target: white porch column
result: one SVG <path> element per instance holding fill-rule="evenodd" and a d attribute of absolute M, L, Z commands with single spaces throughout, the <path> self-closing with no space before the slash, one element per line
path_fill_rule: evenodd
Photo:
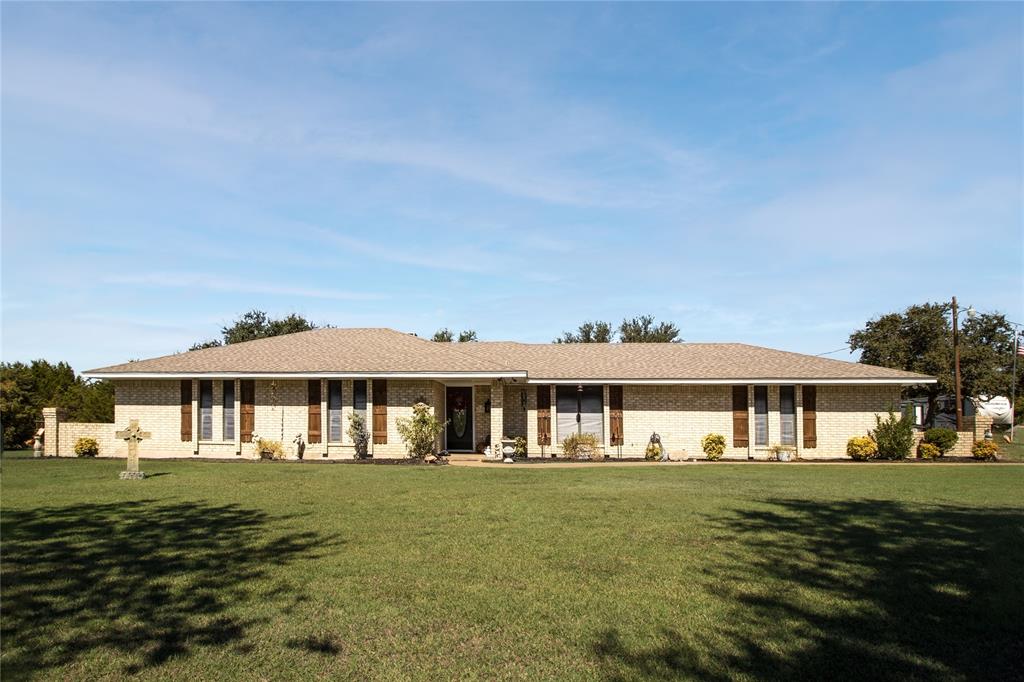
<path fill-rule="evenodd" d="M 192 379 L 192 400 L 191 404 L 192 422 L 192 447 L 194 456 L 199 454 L 199 435 L 201 428 L 199 421 L 199 411 L 198 407 L 199 401 L 199 379 Z"/>
<path fill-rule="evenodd" d="M 499 455 L 501 448 L 501 441 L 504 435 L 503 403 L 504 395 L 504 386 L 502 381 L 500 379 L 491 381 L 491 410 L 490 414 L 492 455 Z"/>

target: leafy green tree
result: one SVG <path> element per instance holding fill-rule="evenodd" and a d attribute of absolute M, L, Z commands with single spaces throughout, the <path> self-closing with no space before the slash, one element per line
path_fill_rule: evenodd
<path fill-rule="evenodd" d="M 674 323 L 668 322 L 655 323 L 654 317 L 650 315 L 644 315 L 630 319 L 624 319 L 619 328 L 620 340 L 624 343 L 642 342 L 647 343 L 675 343 L 683 341 L 679 336 L 680 331 Z"/>
<path fill-rule="evenodd" d="M 432 338 L 432 341 L 437 342 L 452 342 L 454 338 L 453 332 L 447 328 L 442 328 L 435 332 Z"/>
<path fill-rule="evenodd" d="M 114 390 L 111 382 L 88 382 L 76 376 L 74 371 L 66 362 L 52 364 L 44 360 L 36 360 L 28 364 L 20 362 L 0 364 L 0 419 L 3 425 L 3 443 L 9 447 L 22 445 L 32 437 L 41 417 L 41 410 L 45 407 L 59 407 L 67 410 L 69 419 L 76 421 L 112 422 L 114 415 Z"/>
<path fill-rule="evenodd" d="M 849 341 L 851 350 L 861 350 L 860 362 L 875 365 L 935 376 L 938 383 L 909 389 L 909 395 L 928 397 L 928 410 L 926 421 L 930 422 L 934 414 L 936 397 L 955 392 L 951 319 L 951 305 L 944 303 L 928 303 L 909 307 L 901 312 L 885 314 L 866 323 L 865 327 L 852 333 Z M 963 394 L 969 396 L 1008 394 L 1014 378 L 1012 374 L 1013 350 L 1013 330 L 1004 315 L 997 313 L 982 313 L 973 318 L 966 317 L 960 333 L 961 379 Z M 1024 368 L 1019 368 L 1019 374 L 1024 374 Z"/>
<path fill-rule="evenodd" d="M 447 328 L 443 328 L 436 331 L 432 337 L 432 341 L 437 342 L 454 342 L 456 339 L 452 331 Z M 457 341 L 461 343 L 473 342 L 478 340 L 477 333 L 475 330 L 464 330 L 458 334 Z"/>
<path fill-rule="evenodd" d="M 614 332 L 610 323 L 601 321 L 586 321 L 578 327 L 576 331 L 569 331 L 563 332 L 562 336 L 554 340 L 554 343 L 609 343 L 613 341 Z"/>
<path fill-rule="evenodd" d="M 254 309 L 243 314 L 231 324 L 222 328 L 222 339 L 215 339 L 199 342 L 190 346 L 189 351 L 197 350 L 281 335 L 317 329 L 318 325 L 311 322 L 302 316 L 293 313 L 279 319 L 272 318 L 264 311 Z"/>

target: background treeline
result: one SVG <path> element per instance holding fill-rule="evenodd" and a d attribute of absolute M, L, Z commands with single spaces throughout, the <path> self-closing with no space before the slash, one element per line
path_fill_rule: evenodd
<path fill-rule="evenodd" d="M 0 364 L 0 415 L 4 448 L 22 447 L 30 440 L 41 419 L 41 408 L 54 406 L 67 409 L 69 420 L 85 422 L 112 422 L 114 417 L 114 387 L 109 381 L 89 382 L 77 376 L 71 366 L 65 362 L 54 364 L 44 360 L 36 360 L 28 364 L 20 362 Z"/>

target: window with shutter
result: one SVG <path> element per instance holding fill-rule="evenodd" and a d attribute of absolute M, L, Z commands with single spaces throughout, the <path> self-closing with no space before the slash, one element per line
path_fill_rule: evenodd
<path fill-rule="evenodd" d="M 321 381 L 318 379 L 308 380 L 307 388 L 308 418 L 307 431 L 309 443 L 318 443 L 322 442 L 321 423 Z"/>
<path fill-rule="evenodd" d="M 780 441 L 782 445 L 796 445 L 796 431 L 795 388 L 792 386 L 780 386 Z"/>
<path fill-rule="evenodd" d="M 615 446 L 624 444 L 623 422 L 623 386 L 619 385 L 609 386 L 609 406 L 610 428 L 610 445 Z"/>
<path fill-rule="evenodd" d="M 550 386 L 546 385 L 536 385 L 538 445 L 551 445 L 551 397 Z"/>
<path fill-rule="evenodd" d="M 328 382 L 328 438 L 329 442 L 338 443 L 342 441 L 342 433 L 343 429 L 342 418 L 342 382 L 339 380 L 332 380 Z"/>
<path fill-rule="evenodd" d="M 372 439 L 374 444 L 387 444 L 387 380 L 373 380 L 372 388 L 373 416 Z"/>
<path fill-rule="evenodd" d="M 732 393 L 733 439 L 733 446 L 739 448 L 745 448 L 749 446 L 749 426 L 748 403 L 748 387 L 744 385 L 742 386 L 733 386 Z"/>
<path fill-rule="evenodd" d="M 367 380 L 355 380 L 353 383 L 353 408 L 354 412 L 362 416 L 365 423 L 367 404 Z"/>
<path fill-rule="evenodd" d="M 223 383 L 223 440 L 228 441 L 233 441 L 235 437 L 235 380 L 225 380 Z"/>
<path fill-rule="evenodd" d="M 255 405 L 255 380 L 241 380 L 240 385 L 240 431 L 241 441 L 246 443 L 251 442 L 254 429 Z"/>
<path fill-rule="evenodd" d="M 560 442 L 570 434 L 578 434 L 589 433 L 594 435 L 599 443 L 603 443 L 603 386 L 574 386 L 568 385 L 556 387 L 557 429 L 557 436 Z"/>
<path fill-rule="evenodd" d="M 181 441 L 187 442 L 192 440 L 192 381 L 188 379 L 180 381 L 180 433 Z"/>
<path fill-rule="evenodd" d="M 755 415 L 755 446 L 766 446 L 768 443 L 768 413 L 767 386 L 755 386 L 754 391 Z"/>
<path fill-rule="evenodd" d="M 803 448 L 816 448 L 817 443 L 816 432 L 816 386 L 812 385 L 803 385 L 802 390 L 803 416 L 802 425 L 803 429 Z"/>
<path fill-rule="evenodd" d="M 200 440 L 211 441 L 213 437 L 213 384 L 212 380 L 200 380 L 199 385 L 199 404 Z"/>

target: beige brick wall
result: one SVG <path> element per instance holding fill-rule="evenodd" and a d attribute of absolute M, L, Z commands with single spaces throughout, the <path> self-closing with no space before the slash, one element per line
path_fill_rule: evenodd
<path fill-rule="evenodd" d="M 118 428 L 115 424 L 103 423 L 63 422 L 58 425 L 58 455 L 66 457 L 75 457 L 74 446 L 79 438 L 88 437 L 95 439 L 99 446 L 99 457 L 127 456 L 127 443 L 116 438 L 114 434 Z"/>
<path fill-rule="evenodd" d="M 196 443 L 180 441 L 179 381 L 175 380 L 116 380 L 115 424 L 107 425 L 61 423 L 57 436 L 61 456 L 69 454 L 78 435 L 89 435 L 99 440 L 102 454 L 125 455 L 127 446 L 113 438 L 113 432 L 133 419 L 154 436 L 140 445 L 142 457 L 191 456 L 196 447 L 200 457 L 234 457 L 239 447 L 238 404 L 240 390 L 236 387 L 236 440 L 223 441 L 222 380 L 214 380 L 213 440 L 198 442 L 198 414 L 192 418 Z M 623 456 L 642 456 L 651 432 L 657 431 L 670 451 L 685 450 L 689 456 L 701 457 L 700 438 L 713 431 L 727 436 L 727 456 L 746 458 L 747 448 L 732 448 L 731 386 L 681 386 L 625 385 L 624 390 L 624 435 Z M 802 448 L 801 389 L 797 386 L 797 445 L 803 458 L 844 457 L 847 439 L 873 429 L 876 415 L 899 403 L 899 386 L 846 386 L 818 385 L 818 448 L 806 450 Z M 477 443 L 490 434 L 527 436 L 530 456 L 540 456 L 536 426 L 536 386 L 494 381 L 489 385 L 475 385 L 474 412 Z M 266 439 L 282 440 L 290 457 L 295 454 L 294 436 L 299 433 L 309 442 L 306 380 L 257 380 L 256 389 L 255 432 Z M 438 417 L 443 419 L 445 391 L 441 383 L 428 380 L 393 380 L 388 383 L 388 444 L 370 445 L 375 457 L 404 457 L 407 453 L 397 431 L 396 418 L 412 416 L 412 404 L 419 400 L 432 404 Z M 322 395 L 322 427 L 325 444 L 307 444 L 306 459 L 321 458 L 325 450 L 331 458 L 352 457 L 354 452 L 347 434 L 347 417 L 352 409 L 352 380 L 343 381 L 343 442 L 327 444 L 327 387 L 324 381 Z M 769 444 L 779 442 L 779 387 L 769 387 Z M 252 445 L 241 443 L 242 456 L 252 456 Z M 552 388 L 552 427 L 558 422 Z M 526 389 L 527 410 L 521 408 L 520 391 Z M 486 400 L 492 399 L 492 413 L 483 411 Z M 618 448 L 608 448 L 608 455 L 618 455 Z M 368 410 L 368 426 L 372 426 L 372 410 Z M 198 401 L 198 380 L 192 395 Z M 969 449 L 969 438 L 962 437 L 962 444 Z M 610 421 L 606 408 L 605 431 Z M 764 452 L 752 448 L 756 457 Z"/>

